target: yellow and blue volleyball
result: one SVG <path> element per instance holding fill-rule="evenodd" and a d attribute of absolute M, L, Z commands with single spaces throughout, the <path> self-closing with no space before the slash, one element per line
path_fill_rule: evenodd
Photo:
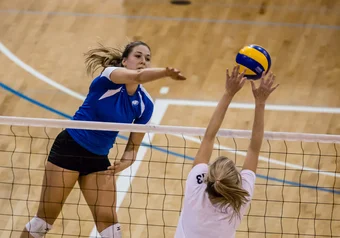
<path fill-rule="evenodd" d="M 243 47 L 238 53 L 236 57 L 236 61 L 240 66 L 239 72 L 243 72 L 246 68 L 245 77 L 248 79 L 256 80 L 260 78 L 261 78 L 263 71 L 267 72 L 270 70 L 271 64 L 271 58 L 269 54 L 263 47 L 256 45 L 250 45 Z"/>

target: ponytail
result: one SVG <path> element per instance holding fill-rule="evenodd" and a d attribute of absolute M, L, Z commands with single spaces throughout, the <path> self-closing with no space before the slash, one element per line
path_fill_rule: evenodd
<path fill-rule="evenodd" d="M 234 212 L 231 218 L 236 215 L 240 217 L 240 210 L 243 205 L 248 202 L 247 198 L 250 194 L 242 188 L 241 184 L 242 182 L 241 177 L 233 162 L 225 157 L 219 157 L 210 167 L 206 181 L 207 185 L 206 192 L 208 193 L 210 201 L 215 205 L 224 210 L 230 206 Z"/>
<path fill-rule="evenodd" d="M 85 58 L 86 70 L 88 75 L 93 75 L 95 71 L 102 67 L 104 68 L 112 66 L 119 67 L 121 67 L 122 59 L 123 52 L 120 50 L 115 48 L 107 47 L 106 47 L 101 44 L 100 43 L 99 47 L 88 51 L 89 52 L 85 53 L 86 59 Z"/>

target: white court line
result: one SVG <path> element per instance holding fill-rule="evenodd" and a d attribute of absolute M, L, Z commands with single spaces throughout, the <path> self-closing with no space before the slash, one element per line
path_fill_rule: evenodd
<path fill-rule="evenodd" d="M 320 107 L 303 106 L 285 105 L 280 105 L 266 104 L 266 110 L 279 111 L 287 111 L 304 112 L 327 113 L 332 113 L 339 114 L 340 112 L 340 108 Z M 173 99 L 158 99 L 169 105 L 187 106 L 210 107 L 216 107 L 218 103 L 219 102 L 211 101 L 188 100 Z M 255 108 L 255 104 L 253 103 L 230 103 L 229 108 L 248 109 L 253 109 Z"/>
<path fill-rule="evenodd" d="M 71 96 L 72 97 L 79 99 L 83 101 L 86 97 L 82 95 L 60 84 L 59 84 L 51 79 L 42 74 L 22 61 L 10 51 L 0 42 L 0 51 L 4 54 L 12 61 L 20 67 L 29 73 L 42 81 L 43 81 L 55 88 L 56 88 Z"/>
<path fill-rule="evenodd" d="M 298 165 L 280 161 L 275 159 L 259 156 L 259 160 L 278 165 L 285 167 L 288 167 L 300 170 L 308 171 L 314 173 L 335 177 L 340 177 L 340 174 L 331 172 L 327 172 L 320 170 L 308 167 L 303 166 L 303 167 Z M 235 153 L 237 154 L 245 157 L 247 153 L 245 152 L 239 151 L 235 151 L 234 149 L 224 146 L 216 144 L 214 144 L 214 148 L 217 149 L 221 149 L 234 154 Z M 171 134 L 171 135 L 195 142 L 199 144 L 201 143 L 201 140 L 195 137 L 182 135 L 175 134 Z"/>

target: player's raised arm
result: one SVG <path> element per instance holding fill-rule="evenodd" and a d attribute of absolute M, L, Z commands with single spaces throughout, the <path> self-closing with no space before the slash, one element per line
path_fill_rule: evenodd
<path fill-rule="evenodd" d="M 268 97 L 279 85 L 273 86 L 274 81 L 276 77 L 271 73 L 265 80 L 264 73 L 261 79 L 260 84 L 258 88 L 256 88 L 255 83 L 251 80 L 252 89 L 255 100 L 255 113 L 253 126 L 251 138 L 251 141 L 249 145 L 246 158 L 243 167 L 245 169 L 251 170 L 255 173 L 258 163 L 258 158 L 260 150 L 262 143 L 264 132 L 264 118 L 265 104 Z"/>
<path fill-rule="evenodd" d="M 239 66 L 235 66 L 230 76 L 227 68 L 226 77 L 225 91 L 222 97 L 219 102 L 211 118 L 207 128 L 200 147 L 193 163 L 193 167 L 194 166 L 200 163 L 208 163 L 210 159 L 212 153 L 215 137 L 221 125 L 228 107 L 232 100 L 234 96 L 243 86 L 246 80 L 247 79 L 243 77 L 245 73 L 239 74 Z"/>

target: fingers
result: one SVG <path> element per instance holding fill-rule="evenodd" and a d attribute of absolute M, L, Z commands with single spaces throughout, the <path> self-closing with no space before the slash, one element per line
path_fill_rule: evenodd
<path fill-rule="evenodd" d="M 186 80 L 186 77 L 183 75 L 179 73 L 177 77 L 178 80 Z"/>
<path fill-rule="evenodd" d="M 121 161 L 115 161 L 113 165 L 108 166 L 106 171 L 105 172 L 105 173 L 110 175 L 114 175 L 115 173 L 118 169 L 121 163 L 119 162 Z"/>
<path fill-rule="evenodd" d="M 176 73 L 174 74 L 181 72 L 179 70 L 171 67 L 167 67 L 167 70 L 171 73 Z"/>
<path fill-rule="evenodd" d="M 272 87 L 274 83 L 275 79 L 276 76 L 271 72 L 268 78 L 269 79 L 267 79 L 265 84 L 269 91 L 272 92 L 271 89 L 272 91 Z M 277 85 L 276 86 L 277 88 Z"/>
<path fill-rule="evenodd" d="M 186 80 L 186 77 L 182 74 L 181 74 L 180 70 L 174 68 L 168 67 L 166 69 L 168 72 L 168 76 L 175 80 Z"/>
<path fill-rule="evenodd" d="M 169 72 L 170 76 L 175 75 L 177 75 L 181 72 L 179 70 L 174 68 L 168 67 L 167 69 Z"/>
<path fill-rule="evenodd" d="M 227 92 L 231 94 L 231 95 L 235 95 L 243 86 L 245 83 L 247 79 L 244 77 L 246 70 L 247 69 L 242 70 L 244 71 L 240 73 L 240 65 L 235 65 L 233 68 L 231 75 L 230 77 L 229 73 L 229 69 L 226 69 L 226 85 L 225 85 Z"/>
<path fill-rule="evenodd" d="M 237 77 L 239 73 L 239 67 L 241 66 L 237 65 L 236 65 L 233 70 L 232 78 L 237 78 Z"/>
<path fill-rule="evenodd" d="M 234 79 L 236 74 L 236 70 L 237 66 L 236 65 L 233 69 L 232 75 L 232 79 Z"/>
<path fill-rule="evenodd" d="M 240 82 L 240 87 L 244 87 L 243 86 L 247 80 L 247 78 L 246 77 L 242 77 L 241 81 Z"/>
<path fill-rule="evenodd" d="M 275 76 L 272 72 L 268 80 L 269 82 L 268 83 L 268 87 L 271 88 L 275 80 Z"/>
<path fill-rule="evenodd" d="M 230 79 L 229 70 L 227 67 L 226 72 L 226 79 L 229 80 Z"/>
<path fill-rule="evenodd" d="M 251 83 L 252 90 L 255 91 L 256 89 L 255 83 L 252 81 L 250 81 Z"/>
<path fill-rule="evenodd" d="M 244 75 L 246 71 L 244 68 L 243 72 L 241 72 L 238 76 L 238 80 L 241 81 L 244 77 Z"/>
<path fill-rule="evenodd" d="M 272 73 L 271 72 L 267 78 L 265 78 L 262 74 L 262 78 L 260 79 L 263 79 L 263 85 L 268 86 L 270 82 L 272 77 Z"/>
<path fill-rule="evenodd" d="M 263 72 L 260 80 L 260 87 L 264 85 L 265 83 L 265 78 L 264 80 L 265 76 L 265 72 Z"/>
<path fill-rule="evenodd" d="M 239 73 L 240 65 L 235 65 L 237 66 L 234 66 L 230 77 L 229 73 L 229 69 L 226 70 L 226 76 L 227 80 L 234 80 L 241 81 L 243 78 L 246 71 L 246 69 L 244 69 L 242 73 Z"/>
<path fill-rule="evenodd" d="M 105 172 L 105 174 L 110 175 L 114 175 L 115 174 L 115 170 L 114 166 L 109 166 Z"/>
<path fill-rule="evenodd" d="M 280 85 L 278 84 L 270 90 L 270 94 L 271 93 Z"/>
<path fill-rule="evenodd" d="M 264 88 L 271 89 L 273 84 L 274 84 L 275 78 L 276 76 L 272 73 L 274 72 L 270 72 L 270 73 L 267 78 L 268 79 L 265 79 L 265 75 L 266 75 L 264 71 L 262 74 L 260 86 L 258 87 Z"/>

